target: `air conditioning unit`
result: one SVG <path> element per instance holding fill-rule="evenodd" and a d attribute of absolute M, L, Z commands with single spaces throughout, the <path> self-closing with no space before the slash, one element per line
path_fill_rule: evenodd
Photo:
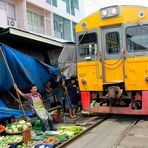
<path fill-rule="evenodd" d="M 13 19 L 10 19 L 9 17 L 8 22 L 8 26 L 13 27 L 17 27 L 17 21 Z"/>

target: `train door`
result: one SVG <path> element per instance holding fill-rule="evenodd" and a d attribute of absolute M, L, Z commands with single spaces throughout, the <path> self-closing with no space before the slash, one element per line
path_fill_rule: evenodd
<path fill-rule="evenodd" d="M 102 50 L 103 48 L 102 52 L 103 58 L 102 62 L 103 76 L 103 83 L 119 83 L 123 82 L 123 68 L 122 51 L 122 42 L 121 27 L 118 27 L 114 28 L 104 28 L 102 31 Z"/>

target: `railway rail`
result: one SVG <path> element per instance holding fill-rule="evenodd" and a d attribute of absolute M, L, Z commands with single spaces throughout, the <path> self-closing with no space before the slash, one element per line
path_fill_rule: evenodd
<path fill-rule="evenodd" d="M 130 130 L 139 122 L 142 117 L 140 116 L 138 117 L 137 118 L 137 119 L 130 124 L 121 134 L 121 136 L 117 139 L 116 143 L 111 147 L 113 148 L 117 148 L 125 137 L 129 134 Z"/>

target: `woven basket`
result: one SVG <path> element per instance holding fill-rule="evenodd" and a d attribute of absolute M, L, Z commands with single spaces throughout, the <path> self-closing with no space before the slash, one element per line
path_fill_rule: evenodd
<path fill-rule="evenodd" d="M 16 132 L 9 132 L 5 130 L 5 133 L 8 134 L 14 135 L 15 134 L 20 134 L 24 131 Z"/>
<path fill-rule="evenodd" d="M 16 132 L 7 132 L 9 131 L 5 130 L 5 133 L 10 134 L 20 134 L 24 132 L 24 131 L 28 129 L 28 128 L 22 131 Z"/>
<path fill-rule="evenodd" d="M 21 133 L 21 134 L 23 137 L 23 141 L 26 142 L 30 141 L 31 139 L 31 130 L 32 129 L 28 128 Z"/>

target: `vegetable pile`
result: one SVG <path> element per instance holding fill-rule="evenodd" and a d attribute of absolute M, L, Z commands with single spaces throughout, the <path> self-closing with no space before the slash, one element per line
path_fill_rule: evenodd
<path fill-rule="evenodd" d="M 20 135 L 8 135 L 6 136 L 1 136 L 0 139 L 0 147 L 3 148 L 8 148 L 8 146 L 9 144 L 18 143 L 22 141 L 23 139 L 24 138 Z"/>
<path fill-rule="evenodd" d="M 42 141 L 45 143 L 49 143 L 50 144 L 51 143 L 52 144 L 58 141 L 59 139 L 55 137 L 49 137 L 47 138 L 46 138 Z"/>
<path fill-rule="evenodd" d="M 0 144 L 1 148 L 8 148 L 8 143 L 5 143 L 5 141 L 3 141 L 4 136 L 0 136 Z"/>
<path fill-rule="evenodd" d="M 84 130 L 83 129 L 81 126 L 61 126 L 59 129 L 59 134 L 65 134 L 69 136 L 69 138 L 70 138 L 74 136 Z"/>
<path fill-rule="evenodd" d="M 0 132 L 4 131 L 5 129 L 5 125 L 4 127 L 1 123 L 0 128 Z"/>
<path fill-rule="evenodd" d="M 62 143 L 64 141 L 68 140 L 69 136 L 65 135 L 59 135 L 57 131 L 57 134 L 52 134 L 48 133 L 44 134 L 43 138 L 43 142 L 47 144 L 57 145 L 58 144 Z"/>
<path fill-rule="evenodd" d="M 26 122 L 25 120 L 20 120 L 19 122 L 15 122 L 11 124 L 8 124 L 5 129 L 6 133 L 20 133 L 25 130 L 32 125 L 31 124 L 30 122 Z"/>
<path fill-rule="evenodd" d="M 27 141 L 29 142 L 25 142 L 23 143 L 18 145 L 17 148 L 30 148 L 34 146 L 37 142 L 33 141 Z"/>
<path fill-rule="evenodd" d="M 99 106 L 99 103 L 94 100 L 93 100 L 90 105 L 90 107 L 95 107 Z"/>

